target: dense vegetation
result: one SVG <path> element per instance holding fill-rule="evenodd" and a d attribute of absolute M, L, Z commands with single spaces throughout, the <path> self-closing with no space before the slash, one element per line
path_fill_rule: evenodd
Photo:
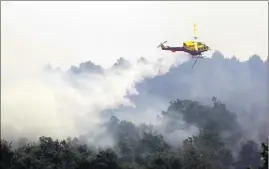
<path fill-rule="evenodd" d="M 184 63 L 180 66 L 174 67 L 166 74 L 146 79 L 141 83 L 135 85 L 140 95 L 134 96 L 128 96 L 137 108 L 120 107 L 116 109 L 102 112 L 105 117 L 113 115 L 108 122 L 102 125 L 106 130 L 101 137 L 113 142 L 113 146 L 108 147 L 104 146 L 100 147 L 88 142 L 86 137 L 96 137 L 89 135 L 76 138 L 71 137 L 64 140 L 53 139 L 48 136 L 40 137 L 38 142 L 20 141 L 20 144 L 1 139 L 1 168 L 6 169 L 244 169 L 248 168 L 257 169 L 268 169 L 268 101 L 267 97 L 268 85 L 268 60 L 264 63 L 257 54 L 250 57 L 248 61 L 240 62 L 234 57 L 230 59 L 225 58 L 220 52 L 215 52 L 211 59 L 204 59 L 196 65 L 195 70 L 191 70 L 192 61 Z M 138 115 L 141 119 L 148 108 L 156 114 L 165 108 L 160 103 L 168 102 L 174 100 L 159 117 L 161 124 L 157 125 L 142 124 L 138 126 L 131 121 L 118 119 L 128 111 L 129 120 Z M 80 73 L 104 74 L 104 69 L 90 62 L 80 63 L 79 67 L 74 66 L 67 72 L 71 75 L 69 79 L 72 83 Z M 129 69 L 131 63 L 121 58 L 112 68 Z M 224 103 L 213 97 L 211 104 L 207 99 L 216 94 Z M 46 68 L 50 70 L 51 66 Z M 96 142 L 100 141 L 95 138 Z"/>
<path fill-rule="evenodd" d="M 69 138 L 65 140 L 55 140 L 49 137 L 40 137 L 38 142 L 21 143 L 17 148 L 13 148 L 11 143 L 1 139 L 1 169 L 89 169 L 187 169 L 227 169 L 231 168 L 240 169 L 245 169 L 248 167 L 264 169 L 268 168 L 268 145 L 266 140 L 259 144 L 240 135 L 241 131 L 236 119 L 235 113 L 229 111 L 224 104 L 214 97 L 212 106 L 204 105 L 196 101 L 186 100 L 177 100 L 171 103 L 167 110 L 162 112 L 161 120 L 165 121 L 164 130 L 161 132 L 154 126 L 144 124 L 140 126 L 135 126 L 132 122 L 121 120 L 113 116 L 105 125 L 107 129 L 112 134 L 115 144 L 113 147 L 95 147 L 84 142 L 83 139 L 73 138 Z M 165 134 L 172 133 L 176 130 L 181 131 L 182 126 L 178 126 L 178 122 L 183 120 L 198 128 L 198 132 L 175 145 L 169 144 L 165 138 Z"/>

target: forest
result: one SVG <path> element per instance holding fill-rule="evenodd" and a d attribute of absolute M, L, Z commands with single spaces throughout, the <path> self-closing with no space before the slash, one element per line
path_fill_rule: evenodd
<path fill-rule="evenodd" d="M 164 132 L 168 133 L 178 128 L 176 121 L 182 118 L 199 128 L 197 134 L 190 136 L 176 145 L 169 145 L 161 134 L 152 125 L 142 124 L 136 127 L 131 121 L 121 120 L 114 116 L 104 125 L 111 131 L 116 144 L 112 147 L 98 147 L 86 144 L 83 139 L 73 138 L 68 138 L 64 140 L 59 140 L 44 136 L 39 138 L 39 142 L 22 142 L 16 149 L 12 148 L 12 143 L 1 139 L 1 168 L 6 169 L 62 169 L 66 168 L 71 169 L 181 169 L 214 169 L 218 168 L 229 169 L 227 168 L 241 169 L 249 167 L 258 169 L 264 169 L 268 168 L 268 148 L 267 139 L 259 144 L 252 140 L 239 141 L 244 137 L 240 135 L 240 128 L 233 113 L 227 110 L 226 106 L 213 96 L 211 106 L 203 105 L 198 102 L 189 100 L 178 100 L 171 102 L 167 110 L 162 112 L 161 119 L 167 121 Z M 230 133 L 228 138 L 223 133 Z M 227 120 L 231 122 L 228 124 L 223 122 Z"/>
<path fill-rule="evenodd" d="M 223 57 L 221 53 L 216 52 L 211 59 L 203 59 L 196 65 L 195 70 L 191 69 L 192 61 L 173 68 L 166 74 L 147 79 L 136 85 L 139 95 L 129 97 L 137 108 L 120 107 L 116 109 L 103 111 L 102 115 L 109 119 L 103 122 L 102 127 L 106 132 L 98 137 L 89 135 L 77 137 L 71 136 L 65 139 L 56 139 L 48 135 L 39 137 L 38 141 L 31 141 L 21 138 L 16 143 L 1 137 L 1 168 L 6 169 L 248 169 L 268 169 L 268 126 L 268 107 L 267 96 L 268 60 L 264 63 L 258 55 L 251 56 L 247 62 L 239 62 L 235 57 L 228 59 Z M 96 66 L 90 61 L 77 66 L 72 66 L 69 71 L 73 79 L 82 72 L 103 74 L 103 70 L 100 66 Z M 147 108 L 150 109 L 154 116 L 158 116 L 159 124 L 143 123 L 135 123 L 135 118 L 143 119 Z M 128 69 L 128 62 L 121 58 L 113 67 L 123 69 Z M 110 146 L 101 146 L 94 144 L 105 138 L 109 138 Z M 95 137 L 95 142 L 88 143 L 89 137 Z"/>

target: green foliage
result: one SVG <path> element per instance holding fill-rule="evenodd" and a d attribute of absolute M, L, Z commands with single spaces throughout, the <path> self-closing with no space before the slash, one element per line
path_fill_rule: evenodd
<path fill-rule="evenodd" d="M 180 159 L 173 155 L 161 153 L 162 154 L 159 154 L 155 155 L 153 159 L 152 159 L 149 167 L 147 168 L 150 169 L 180 169 L 182 168 L 181 164 Z"/>
<path fill-rule="evenodd" d="M 1 140 L 1 160 L 0 167 L 3 168 L 9 168 L 10 166 L 11 160 L 14 154 L 14 153 L 11 149 L 12 145 L 6 141 L 5 140 Z"/>
<path fill-rule="evenodd" d="M 262 143 L 262 148 L 261 155 L 262 167 L 261 165 L 260 169 L 268 169 L 268 139 L 267 142 Z"/>
<path fill-rule="evenodd" d="M 259 146 L 254 142 L 249 140 L 242 144 L 238 157 L 232 156 L 231 141 L 236 141 L 235 136 L 236 132 L 240 130 L 233 113 L 227 110 L 226 106 L 214 97 L 212 106 L 206 106 L 194 101 L 188 100 L 177 100 L 171 104 L 167 110 L 163 112 L 163 119 L 167 124 L 165 127 L 167 134 L 179 129 L 177 125 L 183 119 L 190 125 L 197 126 L 200 130 L 197 134 L 185 139 L 182 143 L 179 142 L 177 146 L 169 144 L 163 135 L 157 132 L 153 126 L 147 125 L 136 126 L 132 123 L 127 121 L 121 121 L 116 117 L 112 117 L 110 121 L 105 125 L 113 136 L 116 142 L 115 146 L 110 148 L 95 150 L 82 143 L 76 138 L 68 138 L 64 140 L 55 140 L 49 137 L 40 137 L 37 143 L 28 142 L 30 143 L 20 145 L 18 149 L 12 149 L 12 144 L 4 140 L 1 140 L 1 168 L 6 169 L 227 169 L 231 168 L 238 169 L 247 168 L 250 164 L 254 169 L 261 165 L 260 169 L 265 169 L 268 165 L 268 144 L 264 142 L 261 146 L 262 150 L 260 153 Z M 225 132 L 230 133 L 230 137 L 222 137 Z M 260 154 L 263 158 L 260 164 Z"/>

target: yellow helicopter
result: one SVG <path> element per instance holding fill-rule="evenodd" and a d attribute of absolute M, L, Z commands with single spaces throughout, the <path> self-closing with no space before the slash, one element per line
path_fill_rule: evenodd
<path fill-rule="evenodd" d="M 184 45 L 180 47 L 176 47 L 164 46 L 164 43 L 168 42 L 166 41 L 164 42 L 159 44 L 158 49 L 160 46 L 162 50 L 168 50 L 173 52 L 180 51 L 190 54 L 192 58 L 196 58 L 196 59 L 192 67 L 193 68 L 199 58 L 205 58 L 202 55 L 202 53 L 207 51 L 210 50 L 209 46 L 207 46 L 204 42 L 198 41 L 196 40 L 198 39 L 197 32 L 197 26 L 198 25 L 194 24 L 194 39 L 192 40 L 187 41 L 182 44 Z"/>

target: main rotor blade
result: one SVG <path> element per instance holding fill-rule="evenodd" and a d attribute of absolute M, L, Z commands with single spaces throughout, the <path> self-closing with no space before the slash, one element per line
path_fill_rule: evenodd
<path fill-rule="evenodd" d="M 193 26 L 194 30 L 193 28 L 194 34 L 194 46 L 196 51 L 198 51 L 198 47 L 197 40 L 198 39 L 197 26 L 195 22 Z"/>
<path fill-rule="evenodd" d="M 196 38 L 195 40 L 194 43 L 195 41 L 194 46 L 196 51 L 198 51 L 198 46 Z"/>

